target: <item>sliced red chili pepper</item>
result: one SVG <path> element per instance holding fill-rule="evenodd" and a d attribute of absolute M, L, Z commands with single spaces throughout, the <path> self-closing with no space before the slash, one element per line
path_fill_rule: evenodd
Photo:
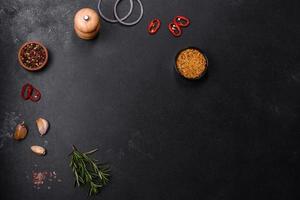
<path fill-rule="evenodd" d="M 174 23 L 176 23 L 179 25 L 177 26 L 184 27 L 188 27 L 190 24 L 190 19 L 184 16 L 176 16 L 174 19 Z"/>
<path fill-rule="evenodd" d="M 31 84 L 27 83 L 28 84 L 23 85 L 21 92 L 21 95 L 24 100 L 26 100 L 30 99 L 31 95 L 32 95 L 33 87 Z M 26 95 L 25 97 L 25 93 L 26 91 Z"/>
<path fill-rule="evenodd" d="M 159 29 L 161 25 L 161 21 L 158 19 L 154 19 L 149 23 L 148 28 L 148 33 L 152 35 L 156 33 Z"/>
<path fill-rule="evenodd" d="M 33 92 L 31 96 L 30 95 L 30 100 L 34 102 L 36 102 L 40 100 L 41 99 L 41 95 L 40 91 L 35 88 L 33 88 Z"/>
<path fill-rule="evenodd" d="M 41 95 L 40 91 L 32 86 L 32 85 L 28 83 L 24 85 L 23 86 L 21 91 L 21 95 L 24 100 L 29 100 L 29 99 L 34 102 L 36 102 L 40 100 L 41 96 Z"/>
<path fill-rule="evenodd" d="M 177 23 L 171 22 L 173 23 L 169 23 L 168 27 L 170 32 L 171 32 L 174 37 L 178 37 L 181 36 L 182 32 L 181 29 Z"/>

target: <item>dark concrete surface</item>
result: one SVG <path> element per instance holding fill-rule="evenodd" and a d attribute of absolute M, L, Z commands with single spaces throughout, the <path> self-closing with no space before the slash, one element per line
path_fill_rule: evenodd
<path fill-rule="evenodd" d="M 138 25 L 130 28 L 104 22 L 99 37 L 91 42 L 78 39 L 73 31 L 73 17 L 76 11 L 83 7 L 97 8 L 97 1 L 85 0 L 0 0 L 0 170 L 0 200 L 78 200 L 87 198 L 87 188 L 73 188 L 73 178 L 68 165 L 72 144 L 85 151 L 98 147 L 97 158 L 112 165 L 112 182 L 95 198 L 109 200 L 226 200 L 239 199 L 248 200 L 299 199 L 299 158 L 300 112 L 299 97 L 300 81 L 299 0 L 143 0 L 145 12 L 144 18 Z M 194 45 L 206 52 L 209 62 L 209 73 L 203 80 L 196 82 L 185 81 L 174 72 L 174 58 L 179 49 Z M 38 73 L 30 73 L 22 69 L 17 62 L 17 51 L 22 43 L 30 39 L 38 40 L 45 44 L 50 52 L 50 62 L 46 69 Z M 176 15 L 185 15 L 191 18 L 192 23 L 181 38 L 174 39 L 167 30 L 167 24 Z M 46 182 L 39 190 L 32 186 L 32 171 L 56 171 L 61 182 Z M 25 102 L 19 96 L 21 86 L 29 81 L 43 93 L 39 103 Z M 29 128 L 29 134 L 25 141 L 16 142 L 11 139 L 14 126 L 24 119 Z M 51 126 L 49 133 L 42 138 L 38 135 L 34 120 L 40 116 L 50 120 Z M 146 31 L 147 24 L 154 16 L 162 19 L 162 27 L 157 35 L 149 36 Z M 32 154 L 29 147 L 34 144 L 43 145 L 48 149 L 48 154 L 42 158 Z M 124 3 L 120 11 L 127 10 Z"/>

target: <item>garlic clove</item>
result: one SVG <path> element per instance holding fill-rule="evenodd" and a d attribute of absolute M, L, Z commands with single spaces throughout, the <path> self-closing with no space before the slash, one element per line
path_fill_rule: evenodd
<path fill-rule="evenodd" d="M 38 155 L 43 156 L 46 154 L 46 149 L 45 148 L 40 146 L 34 145 L 35 146 L 31 146 L 31 148 L 32 152 L 33 152 Z"/>
<path fill-rule="evenodd" d="M 28 131 L 26 126 L 24 122 L 23 122 L 19 124 L 18 124 L 15 129 L 14 138 L 16 140 L 20 140 L 24 139 L 27 135 Z"/>
<path fill-rule="evenodd" d="M 36 124 L 38 128 L 38 130 L 41 136 L 45 135 L 47 133 L 49 126 L 49 122 L 46 120 L 42 118 L 38 118 L 36 121 Z"/>

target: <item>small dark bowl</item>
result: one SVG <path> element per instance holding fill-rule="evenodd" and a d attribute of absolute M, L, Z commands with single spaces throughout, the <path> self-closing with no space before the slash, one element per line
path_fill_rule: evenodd
<path fill-rule="evenodd" d="M 21 66 L 25 69 L 29 71 L 37 71 L 42 69 L 43 68 L 44 68 L 48 61 L 48 51 L 46 47 L 42 44 L 40 42 L 34 41 L 29 41 L 25 43 L 20 47 L 18 54 L 18 60 Z M 43 64 L 35 68 L 30 68 L 25 65 L 24 64 L 21 59 L 21 53 L 23 48 L 27 45 L 29 44 L 35 44 L 39 45 L 44 49 L 46 56 L 45 60 Z"/>
<path fill-rule="evenodd" d="M 176 56 L 175 59 L 175 69 L 178 74 L 184 78 L 190 80 L 198 80 L 204 76 L 207 72 L 208 66 L 208 59 L 201 49 L 200 49 L 196 47 L 188 47 L 186 48 L 185 48 L 179 51 Z M 188 49 L 193 49 L 199 51 L 204 57 L 206 61 L 205 69 L 202 74 L 198 77 L 194 78 L 187 78 L 182 75 L 178 69 L 177 62 L 178 56 L 179 58 L 180 53 Z"/>

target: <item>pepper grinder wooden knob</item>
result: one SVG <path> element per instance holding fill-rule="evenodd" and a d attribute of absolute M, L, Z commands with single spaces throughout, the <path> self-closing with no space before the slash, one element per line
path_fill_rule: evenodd
<path fill-rule="evenodd" d="M 74 18 L 74 29 L 76 33 L 81 39 L 88 40 L 92 39 L 96 37 L 100 29 L 100 18 L 98 14 L 95 10 L 88 8 L 82 8 L 84 9 L 80 9 L 76 14 Z"/>

